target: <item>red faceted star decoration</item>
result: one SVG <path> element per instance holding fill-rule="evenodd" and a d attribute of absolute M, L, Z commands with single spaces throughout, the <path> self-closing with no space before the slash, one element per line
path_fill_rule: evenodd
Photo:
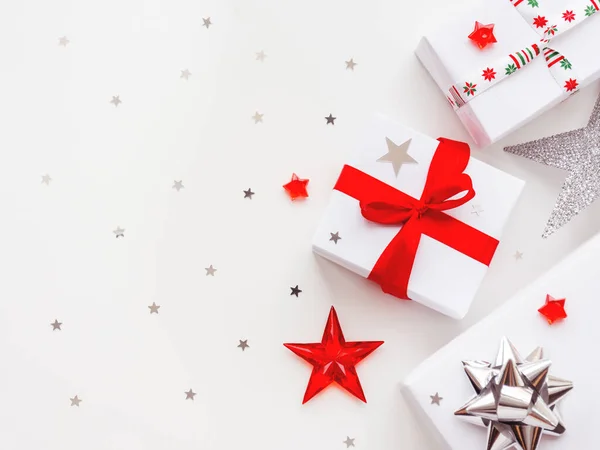
<path fill-rule="evenodd" d="M 291 181 L 284 185 L 283 186 L 293 201 L 299 198 L 305 198 L 309 196 L 306 187 L 309 181 L 308 179 L 301 179 L 294 173 L 292 177 Z"/>
<path fill-rule="evenodd" d="M 493 33 L 494 24 L 485 25 L 477 21 L 476 20 L 475 28 L 473 32 L 468 36 L 480 49 L 484 49 L 488 44 L 496 43 L 497 41 Z"/>
<path fill-rule="evenodd" d="M 538 310 L 547 320 L 550 325 L 560 320 L 567 318 L 567 314 L 564 307 L 566 300 L 565 298 L 561 299 L 556 299 L 549 295 L 547 295 L 545 305 Z"/>
<path fill-rule="evenodd" d="M 355 368 L 357 364 L 376 349 L 383 344 L 383 341 L 370 341 L 346 342 L 334 307 L 332 306 L 326 325 L 321 343 L 297 344 L 283 344 L 290 350 L 313 366 L 312 373 L 303 400 L 303 405 L 332 383 L 335 382 L 362 401 L 366 403 L 366 399 Z"/>

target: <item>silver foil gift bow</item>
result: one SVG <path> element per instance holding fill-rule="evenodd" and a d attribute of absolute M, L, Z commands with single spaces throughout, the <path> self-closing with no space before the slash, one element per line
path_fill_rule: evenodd
<path fill-rule="evenodd" d="M 505 450 L 511 448 L 522 450 L 537 450 L 544 433 L 562 435 L 566 430 L 556 406 L 573 387 L 573 382 L 549 375 L 551 361 L 543 358 L 543 350 L 539 346 L 524 360 L 507 338 L 502 338 L 499 351 L 493 364 L 483 361 L 463 361 L 463 367 L 476 393 L 468 402 L 456 411 L 455 415 L 470 419 L 474 423 L 488 428 L 488 440 L 486 450 Z"/>
<path fill-rule="evenodd" d="M 586 20 L 596 15 L 600 8 L 600 0 L 579 0 L 565 9 L 563 13 L 553 17 L 543 16 L 543 3 L 550 0 L 509 0 L 520 14 L 540 36 L 540 41 L 496 61 L 492 65 L 483 67 L 478 71 L 452 85 L 448 91 L 448 100 L 455 110 L 463 106 L 468 102 L 500 82 L 515 74 L 540 55 L 544 55 L 549 71 L 560 87 L 570 94 L 578 91 L 579 83 L 574 68 L 570 61 L 557 51 L 549 46 L 550 41 Z"/>

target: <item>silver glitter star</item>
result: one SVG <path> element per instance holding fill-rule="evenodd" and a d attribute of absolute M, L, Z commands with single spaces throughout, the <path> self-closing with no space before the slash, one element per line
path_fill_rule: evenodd
<path fill-rule="evenodd" d="M 505 151 L 531 159 L 545 165 L 565 170 L 569 172 L 541 237 L 546 238 L 562 227 L 594 201 L 600 194 L 600 129 L 600 95 L 586 127 L 529 142 L 514 146 L 506 147 Z"/>
<path fill-rule="evenodd" d="M 173 184 L 172 188 L 177 190 L 178 192 L 185 187 L 184 186 L 182 183 L 182 180 L 176 181 L 178 180 L 174 180 L 174 184 Z"/>
<path fill-rule="evenodd" d="M 215 273 L 217 269 L 211 265 L 207 268 L 205 268 L 206 272 L 206 276 L 214 276 Z"/>
<path fill-rule="evenodd" d="M 336 245 L 338 241 L 342 239 L 339 235 L 339 232 L 334 232 L 336 233 L 330 233 L 331 237 L 330 237 L 329 241 L 333 241 Z"/>
<path fill-rule="evenodd" d="M 334 118 L 330 112 L 329 116 L 325 117 L 326 121 L 327 121 L 326 124 L 330 124 L 335 125 L 334 121 L 338 118 L 335 117 Z"/>
<path fill-rule="evenodd" d="M 259 62 L 264 62 L 265 59 L 268 55 L 265 54 L 263 50 L 259 51 L 261 52 L 256 52 L 256 60 L 261 61 Z"/>
<path fill-rule="evenodd" d="M 247 340 L 239 340 L 239 345 L 237 347 L 242 349 L 242 351 L 245 351 L 245 349 L 251 347 L 247 344 Z"/>
<path fill-rule="evenodd" d="M 55 321 L 54 322 L 50 324 L 53 328 L 52 327 L 53 332 L 55 330 L 61 330 L 62 323 L 55 319 Z"/>
<path fill-rule="evenodd" d="M 517 261 L 523 259 L 523 253 L 517 250 L 513 256 Z"/>
<path fill-rule="evenodd" d="M 252 120 L 253 119 L 255 124 L 262 123 L 263 121 L 263 115 L 265 114 L 261 114 L 258 112 L 254 112 L 256 113 L 252 116 Z"/>
<path fill-rule="evenodd" d="M 349 61 L 345 61 L 347 71 L 348 69 L 354 71 L 354 67 L 358 64 L 352 60 L 354 59 L 352 57 Z"/>
<path fill-rule="evenodd" d="M 150 309 L 150 314 L 156 313 L 157 314 L 159 313 L 158 309 L 160 308 L 160 305 L 156 305 L 156 304 L 154 301 L 153 304 L 147 307 Z"/>
<path fill-rule="evenodd" d="M 111 101 L 109 102 L 112 104 L 116 107 L 118 107 L 120 103 L 122 103 L 121 99 L 120 101 L 120 96 L 116 95 L 118 96 L 113 96 Z"/>
<path fill-rule="evenodd" d="M 386 137 L 386 141 L 388 149 L 388 153 L 377 159 L 377 162 L 391 162 L 396 176 L 398 176 L 400 169 L 403 164 L 415 164 L 418 162 L 410 156 L 407 152 L 410 146 L 412 139 L 408 139 L 408 140 L 399 145 L 395 144 L 392 140 Z"/>
<path fill-rule="evenodd" d="M 52 180 L 50 176 L 47 174 L 40 177 L 42 178 L 41 183 L 44 184 L 49 185 Z"/>
<path fill-rule="evenodd" d="M 252 188 L 248 188 L 248 190 L 244 190 L 244 198 L 252 199 L 252 197 L 255 193 L 250 189 Z"/>
<path fill-rule="evenodd" d="M 190 390 L 186 392 L 184 392 L 186 395 L 186 400 L 190 399 L 193 400 L 194 400 L 195 395 L 197 395 L 197 394 L 193 392 L 191 388 L 190 389 Z"/>
<path fill-rule="evenodd" d="M 213 25 L 210 17 L 206 18 L 203 18 L 203 26 L 207 28 L 207 29 L 212 25 Z"/>
<path fill-rule="evenodd" d="M 186 80 L 190 79 L 188 78 L 193 74 L 187 69 L 183 70 L 181 72 L 180 78 L 182 78 Z"/>
<path fill-rule="evenodd" d="M 70 43 L 69 39 L 65 36 L 59 38 L 59 45 L 65 47 Z"/>
<path fill-rule="evenodd" d="M 440 403 L 443 399 L 443 397 L 440 397 L 438 393 L 437 391 L 435 394 L 430 396 L 432 405 L 435 404 L 439 406 L 440 406 L 441 403 Z"/>
<path fill-rule="evenodd" d="M 123 237 L 124 237 L 124 235 L 125 229 L 120 228 L 122 227 L 117 227 L 117 229 L 113 230 L 113 232 L 116 236 L 116 238 Z"/>
<path fill-rule="evenodd" d="M 472 209 L 471 214 L 474 214 L 478 216 L 479 217 L 482 212 L 484 212 L 480 205 L 472 205 Z"/>
<path fill-rule="evenodd" d="M 84 400 L 78 398 L 78 396 L 77 395 L 72 398 L 70 398 L 71 404 L 70 406 L 75 406 L 79 407 L 80 403 Z"/>
<path fill-rule="evenodd" d="M 353 447 L 355 447 L 354 440 L 355 442 L 355 438 L 350 438 L 348 435 L 345 441 L 342 442 L 346 445 L 346 448 Z"/>

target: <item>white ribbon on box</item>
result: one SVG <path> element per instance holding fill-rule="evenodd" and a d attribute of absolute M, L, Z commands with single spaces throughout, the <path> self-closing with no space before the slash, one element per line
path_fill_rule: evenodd
<path fill-rule="evenodd" d="M 454 22 L 443 27 L 443 32 L 425 36 L 416 50 L 417 55 L 446 96 L 450 85 L 454 95 L 447 95 L 460 119 L 478 145 L 484 146 L 494 142 L 556 105 L 577 89 L 589 84 L 600 76 L 600 59 L 596 45 L 600 38 L 598 0 L 578 0 L 574 3 L 539 1 L 539 7 L 531 7 L 528 1 L 488 0 L 481 9 L 467 12 Z M 494 32 L 498 42 L 480 51 L 467 37 L 476 21 L 495 24 Z M 548 27 L 538 29 L 532 26 L 533 15 L 540 11 L 548 18 Z M 543 51 L 544 43 L 537 44 L 540 58 L 531 44 L 540 41 L 540 36 L 544 40 L 552 39 L 551 45 L 561 52 Z M 484 69 L 494 69 L 495 79 L 485 80 Z M 564 12 L 573 11 L 577 19 L 570 22 L 563 18 Z M 507 67 L 515 64 L 515 70 L 507 74 Z M 564 55 L 568 58 L 568 64 L 559 58 Z M 475 92 L 469 89 L 476 83 Z M 542 54 L 547 61 L 541 61 Z M 590 8 L 586 17 L 586 7 Z M 524 68 L 519 71 L 517 65 Z M 494 66 L 499 62 L 501 67 Z"/>
<path fill-rule="evenodd" d="M 358 153 L 351 166 L 415 198 L 420 198 L 428 173 L 430 163 L 438 146 L 438 141 L 402 126 L 382 116 L 377 115 L 358 141 Z M 409 297 L 415 301 L 454 318 L 464 318 L 488 267 L 457 251 L 426 236 L 422 236 L 408 286 Z M 368 277 L 380 256 L 399 231 L 400 226 L 383 226 L 367 221 L 361 214 L 358 200 L 334 189 L 332 196 L 313 241 L 313 248 L 315 252 L 364 277 Z M 445 213 L 498 240 L 523 187 L 523 182 L 475 159 L 471 158 L 465 171 L 472 179 L 476 194 L 475 200 Z M 397 178 L 391 164 L 376 161 L 387 152 L 386 137 L 398 144 L 412 139 L 408 153 L 419 163 L 402 165 Z M 336 243 L 329 238 L 337 231 L 342 238 Z M 475 204 L 485 210 L 478 215 L 473 213 Z"/>
<path fill-rule="evenodd" d="M 462 334 L 415 369 L 404 382 L 403 391 L 408 401 L 440 444 L 439 448 L 451 450 L 480 450 L 485 447 L 487 431 L 461 420 L 453 414 L 472 394 L 472 387 L 463 370 L 462 360 L 479 359 L 495 352 L 502 336 L 508 336 L 517 347 L 529 350 L 543 345 L 546 356 L 552 360 L 553 371 L 573 381 L 576 387 L 561 404 L 561 414 L 567 424 L 567 431 L 558 438 L 546 437 L 539 448 L 545 450 L 592 448 L 597 440 L 595 425 L 600 419 L 596 403 L 600 392 L 596 374 L 600 368 L 600 359 L 590 354 L 590 344 L 600 340 L 599 313 L 597 298 L 600 285 L 597 268 L 600 243 L 600 235 L 594 238 L 550 271 L 510 300 L 504 306 Z M 566 298 L 567 318 L 550 326 L 537 310 L 543 305 L 547 294 Z M 439 405 L 431 403 L 431 397 L 436 391 L 443 399 Z"/>

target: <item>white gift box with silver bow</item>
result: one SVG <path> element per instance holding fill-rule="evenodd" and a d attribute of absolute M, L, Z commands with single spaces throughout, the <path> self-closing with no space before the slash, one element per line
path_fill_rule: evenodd
<path fill-rule="evenodd" d="M 358 140 L 355 157 L 347 164 L 376 178 L 417 199 L 421 197 L 432 158 L 438 146 L 438 141 L 401 125 L 381 115 L 376 115 Z M 453 318 L 462 318 L 467 312 L 489 267 L 423 234 L 420 242 L 408 287 L 409 298 Z M 361 214 L 358 200 L 334 189 L 330 201 L 313 240 L 313 250 L 322 256 L 364 277 L 368 277 L 380 256 L 402 226 L 383 226 L 366 220 Z M 524 185 L 523 181 L 471 157 L 465 172 L 471 177 L 476 194 L 473 200 L 457 208 L 445 211 L 449 215 L 498 240 Z M 386 137 L 398 145 L 411 140 L 407 153 L 419 164 L 403 164 L 397 176 L 391 163 L 376 161 L 388 152 Z M 331 240 L 331 233 L 338 233 L 341 239 L 336 243 Z M 474 207 L 481 208 L 484 212 L 478 212 Z"/>
<path fill-rule="evenodd" d="M 495 63 L 540 41 L 540 35 L 536 32 L 531 15 L 547 17 L 547 26 L 557 25 L 569 29 L 553 38 L 548 45 L 562 54 L 570 63 L 579 88 L 584 87 L 600 77 L 600 53 L 597 46 L 600 41 L 600 13 L 598 0 L 537 0 L 538 7 L 534 7 L 526 0 L 514 2 L 517 7 L 509 0 L 480 0 L 480 7 L 466 11 L 444 26 L 437 26 L 436 30 L 424 37 L 417 48 L 416 54 L 449 101 L 453 100 L 448 90 L 453 84 L 471 81 L 480 89 L 488 82 L 483 78 L 482 69 L 493 68 L 496 73 L 505 74 L 506 67 L 494 67 Z M 567 98 L 570 93 L 552 77 L 543 53 L 512 75 L 478 95 L 456 110 L 458 116 L 479 147 L 483 147 L 497 141 Z M 497 42 L 480 50 L 467 36 L 473 31 L 476 21 L 485 24 L 494 24 L 494 32 Z M 562 15 L 567 11 L 574 11 L 577 22 L 569 23 Z M 476 73 L 480 74 L 479 79 L 469 80 Z M 460 94 L 468 100 L 462 89 Z"/>
<path fill-rule="evenodd" d="M 600 339 L 598 308 L 598 294 L 600 290 L 600 278 L 598 274 L 598 255 L 600 251 L 600 235 L 591 240 L 546 274 L 516 295 L 498 310 L 465 332 L 432 356 L 411 373 L 404 382 L 403 393 L 431 436 L 440 444 L 437 448 L 451 450 L 485 450 L 488 431 L 453 415 L 475 393 L 462 367 L 462 360 L 494 360 L 501 337 L 506 336 L 524 356 L 537 347 L 542 345 L 545 357 L 553 361 L 549 374 L 573 381 L 575 387 L 560 404 L 560 413 L 566 426 L 566 432 L 560 436 L 543 435 L 539 450 L 598 448 L 599 437 L 595 425 L 600 421 L 598 372 L 600 365 L 594 347 Z M 544 305 L 547 294 L 566 299 L 565 308 L 569 317 L 552 325 L 536 310 Z M 432 402 L 431 396 L 437 394 L 443 398 L 438 405 Z"/>

